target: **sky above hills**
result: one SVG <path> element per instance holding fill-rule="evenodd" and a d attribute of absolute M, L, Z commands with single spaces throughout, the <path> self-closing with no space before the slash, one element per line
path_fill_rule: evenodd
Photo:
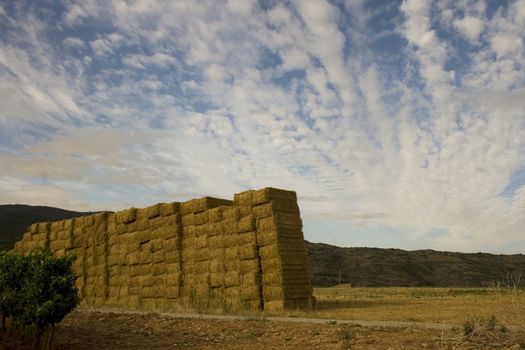
<path fill-rule="evenodd" d="M 57 206 L 73 210 L 116 210 L 131 206 L 140 207 L 163 201 L 181 201 L 206 195 L 229 198 L 236 192 L 268 186 L 297 190 L 306 239 L 345 246 L 372 246 L 410 249 L 427 248 L 470 252 L 525 253 L 525 1 L 353 1 L 300 0 L 296 1 L 134 1 L 112 0 L 14 1 L 0 0 L 0 204 L 17 203 Z"/>

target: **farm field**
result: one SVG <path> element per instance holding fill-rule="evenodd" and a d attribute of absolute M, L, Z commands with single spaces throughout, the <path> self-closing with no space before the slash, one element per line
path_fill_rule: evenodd
<path fill-rule="evenodd" d="M 525 327 L 525 290 L 516 288 L 414 288 L 410 287 L 366 288 L 353 288 L 345 285 L 326 288 L 314 288 L 314 295 L 317 300 L 317 310 L 306 313 L 312 317 L 348 319 L 444 323 L 453 324 L 463 324 L 466 318 L 470 316 L 483 317 L 494 317 L 507 325 L 513 325 L 517 327 Z"/>
<path fill-rule="evenodd" d="M 220 319 L 193 319 L 177 317 L 168 314 L 140 313 L 99 312 L 81 308 L 66 317 L 59 327 L 56 337 L 56 349 L 186 349 L 305 349 L 309 348 L 332 349 L 525 349 L 525 331 L 524 294 L 522 290 L 514 290 L 469 288 L 354 288 L 341 286 L 329 288 L 316 288 L 314 292 L 318 301 L 317 310 L 306 312 L 291 312 L 268 314 L 245 314 L 246 320 Z M 288 316 L 291 321 L 301 321 L 302 317 L 316 317 L 328 319 L 319 323 L 275 321 L 271 316 Z M 384 325 L 364 326 L 345 324 L 342 320 L 385 321 Z M 2 334 L 2 348 L 19 348 L 15 341 Z M 473 332 L 468 336 L 464 336 L 464 327 L 469 319 Z M 395 321 L 419 323 L 412 326 L 396 325 Z M 426 328 L 428 323 L 444 323 L 442 327 Z M 27 340 L 22 349 L 32 348 Z"/>

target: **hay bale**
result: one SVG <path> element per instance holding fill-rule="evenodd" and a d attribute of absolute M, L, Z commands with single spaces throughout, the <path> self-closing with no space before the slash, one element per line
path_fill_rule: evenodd
<path fill-rule="evenodd" d="M 224 257 L 226 261 L 236 260 L 238 257 L 239 251 L 238 253 L 239 247 L 235 245 L 234 245 L 232 246 L 231 246 L 224 248 Z"/>
<path fill-rule="evenodd" d="M 240 273 L 237 271 L 232 271 L 224 273 L 223 278 L 223 282 L 225 287 L 229 287 L 238 286 L 240 285 Z"/>
<path fill-rule="evenodd" d="M 154 218 L 160 215 L 160 203 L 148 207 L 143 209 L 146 211 L 146 216 L 149 220 L 150 219 Z"/>
<path fill-rule="evenodd" d="M 223 248 L 224 246 L 224 242 L 225 240 L 223 236 L 219 235 L 215 236 L 212 236 L 208 237 L 208 241 L 209 247 L 217 249 Z"/>
<path fill-rule="evenodd" d="M 234 194 L 234 204 L 237 206 L 251 206 L 252 202 L 252 198 L 253 194 L 256 191 L 250 190 Z"/>
<path fill-rule="evenodd" d="M 206 235 L 202 235 L 195 238 L 195 248 L 198 249 L 204 249 L 208 248 L 208 239 Z"/>
<path fill-rule="evenodd" d="M 141 261 L 140 257 L 138 252 L 134 252 L 129 254 L 128 253 L 127 260 L 128 265 L 132 266 L 134 265 L 138 265 Z"/>
<path fill-rule="evenodd" d="M 259 255 L 261 256 L 262 260 L 274 258 L 279 257 L 281 256 L 281 252 L 278 244 L 274 244 L 265 246 L 259 248 Z"/>
<path fill-rule="evenodd" d="M 161 203 L 159 208 L 162 216 L 170 216 L 175 214 L 179 211 L 180 203 L 176 202 L 172 202 L 170 203 Z"/>
<path fill-rule="evenodd" d="M 166 251 L 164 254 L 164 262 L 177 262 L 181 260 L 181 255 L 178 250 L 172 250 L 170 251 Z"/>
<path fill-rule="evenodd" d="M 188 213 L 190 214 L 186 214 L 182 215 L 181 220 L 182 225 L 185 229 L 188 225 L 189 226 L 195 225 L 195 215 L 192 213 Z"/>
<path fill-rule="evenodd" d="M 221 224 L 223 234 L 226 235 L 234 234 L 238 232 L 238 222 L 237 220 L 227 219 L 229 220 L 222 221 Z"/>
<path fill-rule="evenodd" d="M 117 235 L 121 235 L 127 232 L 128 232 L 128 226 L 126 224 L 122 223 L 121 224 L 117 224 L 115 228 L 115 232 Z"/>
<path fill-rule="evenodd" d="M 55 222 L 51 222 L 50 231 L 53 232 L 53 231 L 55 232 L 62 231 L 63 229 L 63 221 L 53 221 Z"/>
<path fill-rule="evenodd" d="M 238 252 L 238 258 L 241 260 L 247 260 L 254 259 L 258 257 L 258 248 L 255 242 L 251 243 L 245 244 L 239 247 Z"/>
<path fill-rule="evenodd" d="M 240 218 L 240 212 L 239 208 L 235 206 L 236 207 L 225 207 L 223 213 L 223 220 L 231 220 L 235 222 L 237 222 Z"/>
<path fill-rule="evenodd" d="M 222 226 L 221 222 L 213 222 L 215 223 L 210 223 L 208 227 L 208 235 L 211 236 L 215 236 L 223 234 Z"/>
<path fill-rule="evenodd" d="M 208 210 L 208 218 L 210 223 L 215 223 L 220 222 L 223 218 L 223 213 L 226 207 L 222 206 Z"/>
<path fill-rule="evenodd" d="M 203 224 L 194 226 L 194 232 L 197 237 L 202 236 L 206 236 L 211 229 L 209 224 Z"/>
<path fill-rule="evenodd" d="M 137 209 L 135 208 L 130 208 L 125 210 L 114 213 L 115 220 L 116 224 L 127 224 L 133 222 L 137 219 Z"/>
<path fill-rule="evenodd" d="M 240 262 L 240 266 L 239 270 L 241 273 L 256 272 L 258 273 L 260 268 L 259 264 L 259 260 L 255 258 L 256 259 L 241 260 Z"/>
<path fill-rule="evenodd" d="M 202 212 L 194 214 L 194 224 L 196 225 L 200 225 L 207 224 L 209 221 L 208 211 L 203 211 L 205 212 Z"/>
<path fill-rule="evenodd" d="M 255 191 L 252 195 L 252 201 L 253 205 L 257 205 L 267 203 L 274 199 L 281 199 L 293 201 L 297 202 L 297 194 L 293 191 L 284 190 L 275 188 L 268 187 L 263 189 Z"/>
<path fill-rule="evenodd" d="M 194 251 L 194 260 L 197 261 L 205 261 L 210 259 L 210 255 L 208 249 L 199 249 Z"/>
<path fill-rule="evenodd" d="M 152 253 L 150 252 L 149 251 L 150 261 L 153 263 L 158 263 L 163 262 L 166 260 L 164 251 L 156 251 Z"/>
<path fill-rule="evenodd" d="M 223 286 L 223 273 L 213 272 L 211 273 L 210 274 L 210 286 L 211 288 L 215 288 Z"/>
<path fill-rule="evenodd" d="M 240 288 L 240 300 L 259 300 L 260 294 L 260 287 L 257 285 L 242 285 Z"/>
<path fill-rule="evenodd" d="M 239 220 L 237 230 L 239 233 L 253 231 L 255 230 L 255 220 L 253 216 L 249 215 L 244 217 Z"/>
<path fill-rule="evenodd" d="M 137 219 L 135 223 L 135 228 L 137 232 L 141 232 L 146 231 L 150 229 L 150 223 L 148 219 L 146 218 L 139 218 L 139 214 L 141 211 L 139 208 L 137 211 Z"/>
<path fill-rule="evenodd" d="M 256 271 L 252 272 L 248 272 L 241 274 L 241 281 L 240 279 L 241 286 L 259 286 L 261 283 L 261 278 L 260 274 Z"/>
<path fill-rule="evenodd" d="M 277 227 L 276 223 L 274 219 L 274 216 L 270 216 L 272 217 L 261 218 L 257 220 L 257 232 L 272 231 L 276 231 Z"/>
<path fill-rule="evenodd" d="M 176 238 L 168 238 L 170 239 L 162 240 L 161 239 L 163 249 L 168 252 L 173 250 L 177 250 L 181 249 L 182 245 L 182 241 L 180 239 Z"/>
<path fill-rule="evenodd" d="M 240 215 L 240 217 L 248 216 L 253 214 L 253 208 L 250 204 L 250 206 L 238 206 L 239 211 Z"/>
<path fill-rule="evenodd" d="M 197 199 L 193 199 L 189 201 L 181 203 L 180 208 L 181 213 L 184 214 L 201 212 L 210 209 L 221 206 L 229 206 L 233 204 L 233 201 L 212 197 L 205 197 Z"/>

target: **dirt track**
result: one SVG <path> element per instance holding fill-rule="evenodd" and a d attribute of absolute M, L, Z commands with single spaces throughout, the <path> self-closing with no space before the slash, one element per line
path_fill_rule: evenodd
<path fill-rule="evenodd" d="M 522 344 L 514 342 L 491 344 L 465 339 L 459 335 L 459 331 L 451 329 L 428 329 L 413 327 L 384 327 L 372 326 L 368 327 L 330 322 L 326 320 L 322 323 L 314 323 L 292 318 L 286 321 L 262 319 L 233 319 L 228 316 L 219 319 L 175 318 L 171 316 L 154 314 L 98 312 L 74 311 L 61 323 L 56 336 L 55 349 L 190 349 L 312 349 L 483 349 L 506 348 L 519 349 L 520 345 L 525 349 L 525 340 Z M 30 340 L 26 339 L 19 348 L 20 340 L 1 333 L 1 349 L 30 349 Z"/>

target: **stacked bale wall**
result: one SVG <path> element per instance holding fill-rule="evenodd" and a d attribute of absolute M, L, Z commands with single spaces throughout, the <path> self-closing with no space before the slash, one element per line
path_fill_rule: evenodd
<path fill-rule="evenodd" d="M 20 242 L 15 245 L 15 251 L 27 254 L 36 246 L 48 247 L 56 256 L 76 255 L 74 264 L 80 296 L 86 303 L 95 306 L 108 305 L 136 309 L 169 310 L 178 305 L 200 308 L 219 307 L 223 309 L 276 310 L 311 306 L 312 292 L 299 210 L 295 192 L 269 188 L 235 194 L 233 201 L 209 197 L 191 200 L 183 203 L 162 203 L 140 209 L 132 208 L 114 213 L 108 212 L 50 223 L 33 224 Z"/>

